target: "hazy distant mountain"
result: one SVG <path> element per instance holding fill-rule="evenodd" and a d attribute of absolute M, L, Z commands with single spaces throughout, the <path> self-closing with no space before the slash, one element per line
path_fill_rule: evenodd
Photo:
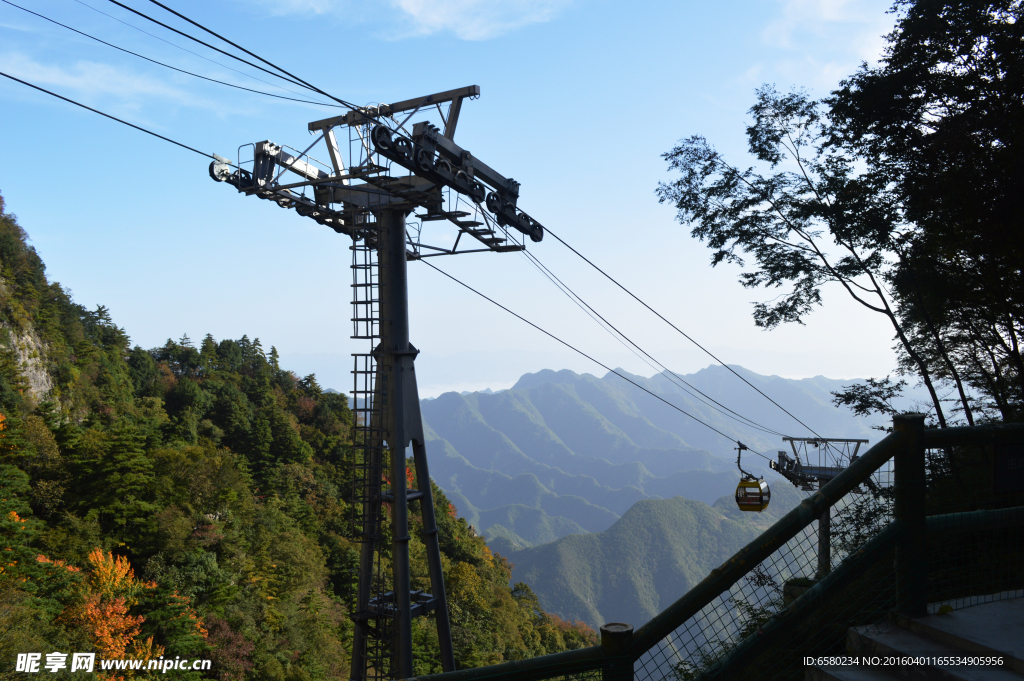
<path fill-rule="evenodd" d="M 512 389 L 497 392 L 449 393 L 421 403 L 429 444 L 431 474 L 470 523 L 505 550 L 540 544 L 574 533 L 604 531 L 638 501 L 679 496 L 709 504 L 733 491 L 738 480 L 733 439 L 771 456 L 784 445 L 780 437 L 762 432 L 695 398 L 663 374 L 648 378 L 630 375 L 631 380 L 728 435 L 727 439 L 611 373 L 602 378 L 568 371 L 545 371 L 524 375 Z M 832 405 L 830 392 L 850 382 L 819 377 L 801 380 L 762 376 L 738 367 L 732 368 L 823 436 L 879 439 L 869 424 Z M 798 435 L 812 434 L 720 365 L 681 378 L 717 402 L 773 430 Z M 784 481 L 767 470 L 767 461 L 748 453 L 743 467 L 766 474 L 772 484 Z"/>
<path fill-rule="evenodd" d="M 530 583 L 546 610 L 596 626 L 608 621 L 626 621 L 637 627 L 668 605 L 807 495 L 768 469 L 766 460 L 748 452 L 743 468 L 767 478 L 773 492 L 770 508 L 762 514 L 740 513 L 732 499 L 739 476 L 734 451 L 736 439 L 771 457 L 784 446 L 781 436 L 763 431 L 708 403 L 713 399 L 765 428 L 797 436 L 813 434 L 722 366 L 714 366 L 681 378 L 693 387 L 684 389 L 664 373 L 650 378 L 629 375 L 631 380 L 725 434 L 726 438 L 612 373 L 602 378 L 565 371 L 543 371 L 523 376 L 512 389 L 497 392 L 449 393 L 422 402 L 432 475 L 466 519 L 488 537 L 492 549 L 509 557 L 515 566 L 512 580 Z M 799 380 L 757 375 L 740 367 L 732 368 L 823 437 L 881 439 L 870 423 L 832 405 L 830 393 L 853 381 L 818 378 Z"/>

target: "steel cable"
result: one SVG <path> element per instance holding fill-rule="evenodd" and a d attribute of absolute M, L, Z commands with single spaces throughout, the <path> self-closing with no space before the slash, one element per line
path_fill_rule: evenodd
<path fill-rule="evenodd" d="M 815 430 L 806 424 L 746 379 L 658 312 L 574 248 L 545 226 L 545 231 L 617 286 L 664 322 L 753 389 L 774 405 L 816 436 L 821 437 Z"/>

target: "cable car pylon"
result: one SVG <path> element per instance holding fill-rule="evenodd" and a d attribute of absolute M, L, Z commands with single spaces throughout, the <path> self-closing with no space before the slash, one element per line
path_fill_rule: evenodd
<path fill-rule="evenodd" d="M 434 613 L 443 672 L 456 670 L 414 363 L 418 351 L 409 341 L 407 260 L 474 252 L 505 252 L 525 250 L 525 236 L 539 243 L 545 228 L 517 207 L 520 184 L 500 174 L 452 141 L 463 101 L 480 96 L 476 85 L 390 104 L 355 109 L 346 114 L 309 123 L 308 131 L 320 136 L 303 152 L 266 141 L 240 147 L 237 163 L 218 156 L 209 169 L 212 179 L 235 186 L 240 193 L 268 200 L 352 238 L 353 338 L 370 341 L 370 352 L 354 354 L 353 410 L 356 416 L 357 450 L 354 461 L 353 526 L 361 551 L 350 679 L 356 681 L 412 677 L 412 617 Z M 409 503 L 419 501 L 431 592 L 410 590 Z M 453 242 L 428 244 L 422 240 L 423 223 L 445 221 L 458 228 Z M 444 130 L 426 120 L 405 127 L 416 113 L 438 111 Z M 411 443 L 416 489 L 410 489 L 405 452 Z M 329 165 L 308 155 L 321 140 L 326 147 Z M 348 155 L 335 135 L 338 129 L 348 129 Z M 418 208 L 425 210 L 410 227 L 406 219 Z M 241 159 L 241 149 L 251 149 L 252 159 Z M 287 170 L 291 175 L 285 183 L 280 180 Z"/>
<path fill-rule="evenodd" d="M 833 479 L 847 467 L 858 455 L 860 445 L 868 443 L 866 439 L 821 438 L 803 438 L 783 437 L 783 441 L 790 443 L 793 453 L 793 458 L 789 457 L 785 451 L 778 451 L 778 461 L 769 461 L 769 466 L 803 491 L 816 491 Z M 823 577 L 831 571 L 831 507 L 823 512 L 818 521 L 818 557 L 817 578 Z M 817 449 L 817 462 L 812 464 L 810 448 Z M 874 487 L 870 477 L 866 479 L 867 486 Z"/>

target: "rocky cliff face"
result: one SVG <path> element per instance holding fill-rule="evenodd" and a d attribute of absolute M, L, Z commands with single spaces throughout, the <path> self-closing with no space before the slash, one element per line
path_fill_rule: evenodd
<path fill-rule="evenodd" d="M 31 402 L 38 403 L 50 398 L 54 385 L 53 379 L 46 367 L 46 345 L 26 318 L 12 324 L 0 318 L 0 352 L 10 353 L 19 372 L 26 382 L 25 395 Z M 6 304 L 10 295 L 10 288 L 5 280 L 0 275 L 0 304 Z"/>
<path fill-rule="evenodd" d="M 0 322 L 0 337 L 6 337 L 6 342 L 2 342 L 3 351 L 13 353 L 21 373 L 27 384 L 26 389 L 26 396 L 33 402 L 37 403 L 49 398 L 53 388 L 53 380 L 46 368 L 45 359 L 45 347 L 42 341 L 31 327 L 24 330 L 12 328 Z"/>

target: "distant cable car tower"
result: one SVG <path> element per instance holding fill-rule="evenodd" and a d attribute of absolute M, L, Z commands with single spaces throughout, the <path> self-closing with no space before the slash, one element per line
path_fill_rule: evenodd
<path fill-rule="evenodd" d="M 319 133 L 315 141 L 303 152 L 266 141 L 241 146 L 236 164 L 220 156 L 209 168 L 212 179 L 235 186 L 240 193 L 269 200 L 352 238 L 353 338 L 370 340 L 370 353 L 355 354 L 353 404 L 361 450 L 355 462 L 354 524 L 362 541 L 351 672 L 353 681 L 405 678 L 413 676 L 411 618 L 434 611 L 443 671 L 456 669 L 414 367 L 417 349 L 410 344 L 406 260 L 481 251 L 505 252 L 525 250 L 525 236 L 538 243 L 543 238 L 543 227 L 517 207 L 519 183 L 496 172 L 453 141 L 463 101 L 480 96 L 477 85 L 386 105 L 363 108 L 308 124 L 309 133 Z M 420 501 L 431 592 L 410 590 L 408 502 Z M 428 245 L 422 239 L 424 222 L 443 221 L 455 227 L 454 236 Z M 417 490 L 408 489 L 405 450 L 411 441 Z M 311 158 L 308 152 L 323 140 L 330 164 Z M 443 129 L 427 120 L 405 127 L 418 112 L 432 116 L 436 111 Z M 348 154 L 343 154 L 334 130 L 348 131 Z M 417 208 L 424 209 L 413 223 L 406 219 Z M 464 235 L 475 247 L 458 249 Z M 299 179 L 281 183 L 285 170 Z M 390 571 L 382 558 L 391 549 Z M 242 149 L 251 149 L 251 158 L 242 159 Z"/>
<path fill-rule="evenodd" d="M 833 479 L 857 458 L 860 445 L 870 442 L 864 439 L 802 438 L 783 437 L 783 441 L 790 443 L 795 458 L 791 458 L 783 451 L 778 451 L 778 461 L 769 461 L 769 466 L 803 491 L 816 491 Z M 818 520 L 818 578 L 822 577 L 831 571 L 831 508 L 827 508 Z M 866 484 L 873 485 L 869 476 Z"/>

